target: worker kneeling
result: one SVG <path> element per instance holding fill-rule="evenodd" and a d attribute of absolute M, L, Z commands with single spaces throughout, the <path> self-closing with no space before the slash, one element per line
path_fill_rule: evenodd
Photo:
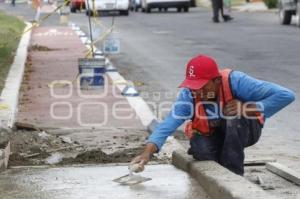
<path fill-rule="evenodd" d="M 212 160 L 217 162 L 237 174 L 243 175 L 244 171 L 244 149 L 256 143 L 261 135 L 261 133 L 265 120 L 292 102 L 295 98 L 292 91 L 276 84 L 256 79 L 238 71 L 234 71 L 229 69 L 219 70 L 215 61 L 211 58 L 205 55 L 199 55 L 188 62 L 186 70 L 186 78 L 180 86 L 182 89 L 171 111 L 162 123 L 157 126 L 154 131 L 148 139 L 147 144 L 142 154 L 133 159 L 132 164 L 140 164 L 136 172 L 144 170 L 144 165 L 148 163 L 153 153 L 159 152 L 166 139 L 182 124 L 187 120 L 190 121 L 186 124 L 185 133 L 190 140 L 190 147 L 187 153 L 193 156 L 197 160 Z"/>

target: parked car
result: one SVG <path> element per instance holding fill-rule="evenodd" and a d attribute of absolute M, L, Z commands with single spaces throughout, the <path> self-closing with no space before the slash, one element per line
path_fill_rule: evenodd
<path fill-rule="evenodd" d="M 94 2 L 93 4 L 93 0 L 86 0 L 85 1 L 86 5 L 87 3 L 87 1 L 89 2 L 89 5 L 90 9 L 87 8 L 86 10 L 86 14 L 88 15 L 92 15 L 94 10 L 97 12 L 108 12 L 119 11 L 120 14 L 128 16 L 129 14 L 129 0 L 94 0 Z M 95 6 L 95 8 L 92 7 Z M 85 6 L 87 7 L 89 6 Z"/>
<path fill-rule="evenodd" d="M 163 8 L 165 12 L 166 10 L 167 12 L 168 8 L 177 8 L 177 11 L 180 12 L 183 10 L 184 12 L 188 12 L 189 10 L 190 4 L 190 0 L 141 0 L 142 10 L 144 12 L 151 13 L 151 9 L 158 8 L 160 12 Z"/>
<path fill-rule="evenodd" d="M 291 23 L 292 17 L 293 15 L 297 15 L 297 26 L 300 27 L 300 0 L 278 0 L 279 15 L 280 23 L 283 25 L 287 25 Z"/>
<path fill-rule="evenodd" d="M 85 0 L 70 0 L 70 10 L 73 14 L 74 13 L 78 10 L 86 9 L 85 8 Z"/>
<path fill-rule="evenodd" d="M 133 11 L 137 11 L 135 12 L 139 11 L 140 7 L 141 9 L 141 0 L 130 0 L 130 10 Z"/>

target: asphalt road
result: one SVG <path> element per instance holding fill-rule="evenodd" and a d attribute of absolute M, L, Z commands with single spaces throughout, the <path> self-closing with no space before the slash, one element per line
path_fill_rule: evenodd
<path fill-rule="evenodd" d="M 299 98 L 300 72 L 299 66 L 300 60 L 300 44 L 299 29 L 293 24 L 289 26 L 279 26 L 277 14 L 273 12 L 259 12 L 255 13 L 233 12 L 234 21 L 228 23 L 212 24 L 210 10 L 195 8 L 188 13 L 178 13 L 174 12 L 146 14 L 142 13 L 131 13 L 129 17 L 121 16 L 115 16 L 115 29 L 121 39 L 121 54 L 110 56 L 120 72 L 126 79 L 134 81 L 145 100 L 151 103 L 157 103 L 166 101 L 171 102 L 176 98 L 177 87 L 184 77 L 185 64 L 191 57 L 200 53 L 207 54 L 215 57 L 218 63 L 222 68 L 227 67 L 245 72 L 257 78 L 278 83 L 293 90 Z M 297 98 L 294 103 L 267 121 L 260 142 L 246 151 L 248 156 L 259 157 L 272 157 L 296 170 L 300 171 L 299 165 L 300 161 L 300 128 L 298 124 L 300 108 L 299 100 Z M 86 16 L 82 12 L 70 15 L 70 20 L 80 25 L 82 29 L 87 30 L 88 25 Z M 25 18 L 32 18 L 31 14 L 23 7 L 16 9 L 2 7 L 3 3 L 0 7 L 10 12 L 25 16 Z M 111 26 L 112 16 L 97 17 L 105 26 Z M 48 19 L 44 25 L 57 25 L 59 17 L 57 15 Z M 95 28 L 93 36 L 98 36 L 104 29 Z"/>

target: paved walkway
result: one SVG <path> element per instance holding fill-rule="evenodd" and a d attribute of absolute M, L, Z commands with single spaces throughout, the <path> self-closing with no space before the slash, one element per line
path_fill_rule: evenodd
<path fill-rule="evenodd" d="M 23 96 L 20 102 L 18 118 L 18 122 L 33 124 L 38 126 L 56 128 L 67 127 L 71 128 L 90 127 L 100 127 L 129 128 L 142 129 L 144 128 L 134 111 L 129 105 L 127 99 L 120 95 L 119 91 L 108 78 L 104 89 L 98 90 L 90 90 L 81 92 L 75 80 L 78 73 L 78 66 L 77 59 L 85 56 L 86 52 L 86 48 L 81 42 L 79 38 L 71 28 L 67 27 L 40 27 L 33 30 L 31 44 L 32 46 L 30 51 L 22 89 Z M 65 80 L 71 82 L 69 85 L 57 84 L 51 90 L 51 82 Z"/>

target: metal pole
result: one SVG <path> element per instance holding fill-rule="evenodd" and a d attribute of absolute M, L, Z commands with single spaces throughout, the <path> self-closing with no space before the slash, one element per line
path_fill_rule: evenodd
<path fill-rule="evenodd" d="M 87 7 L 89 26 L 90 38 L 91 42 L 90 46 L 91 44 L 92 54 L 93 58 L 94 56 L 93 41 L 92 28 L 91 23 L 91 19 L 90 18 L 92 13 L 89 13 L 93 11 L 90 10 L 89 0 L 87 0 Z"/>

